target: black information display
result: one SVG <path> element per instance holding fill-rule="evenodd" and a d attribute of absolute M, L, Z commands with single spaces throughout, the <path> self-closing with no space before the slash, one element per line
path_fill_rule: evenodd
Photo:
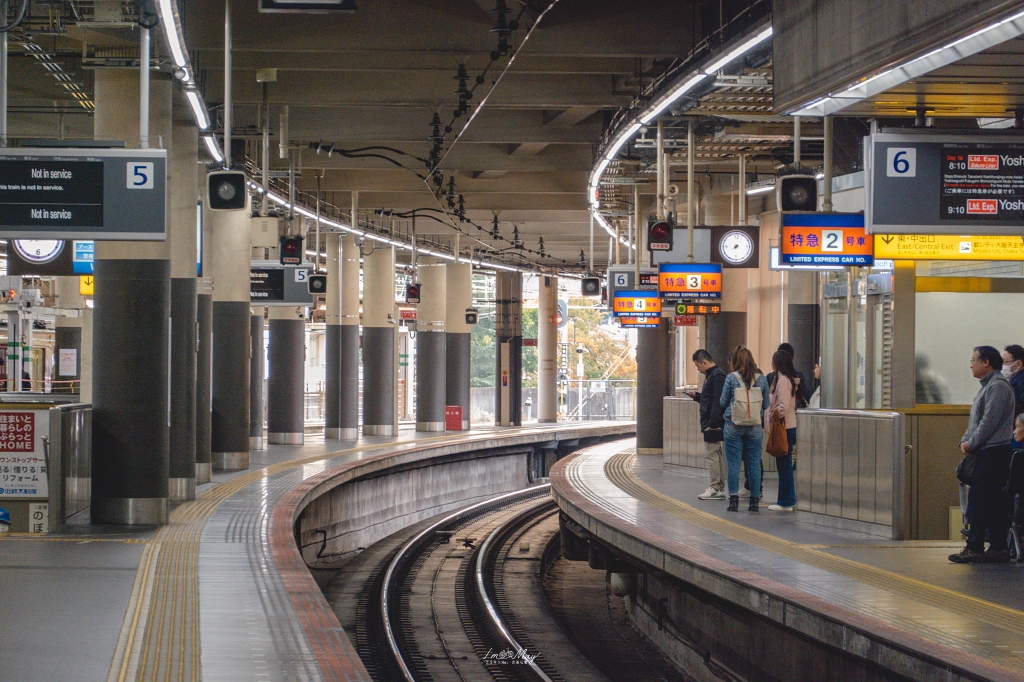
<path fill-rule="evenodd" d="M 940 221 L 958 223 L 1020 221 L 1024 219 L 1024 144 L 1010 143 L 959 143 L 941 145 L 941 176 Z"/>
<path fill-rule="evenodd" d="M 284 270 L 280 268 L 252 268 L 250 272 L 250 295 L 251 301 L 283 301 L 285 297 L 284 286 Z"/>
<path fill-rule="evenodd" d="M 48 159 L 8 161 L 0 165 L 0 227 L 104 227 L 104 162 L 100 160 L 64 160 Z"/>

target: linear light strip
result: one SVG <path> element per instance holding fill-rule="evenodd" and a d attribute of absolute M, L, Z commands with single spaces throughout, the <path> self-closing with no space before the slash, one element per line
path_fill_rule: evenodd
<path fill-rule="evenodd" d="M 411 244 L 391 239 L 368 231 L 364 231 L 322 216 L 320 220 L 321 224 L 338 229 L 344 232 L 371 239 L 378 242 L 396 246 L 407 251 L 413 250 Z M 297 213 L 311 219 L 316 219 L 315 213 L 296 203 L 292 208 L 288 201 L 272 192 L 266 192 L 271 201 L 286 208 L 291 208 Z M 528 273 L 533 271 L 489 261 L 468 259 L 463 258 L 462 261 L 467 261 L 471 264 L 482 267 L 501 269 L 507 271 Z M 451 261 L 456 261 L 456 257 L 451 254 L 421 247 L 417 247 L 417 252 L 424 255 L 442 258 Z M 249 188 L 262 194 L 264 189 L 251 181 L 247 181 Z"/>
<path fill-rule="evenodd" d="M 602 159 L 592 171 L 589 186 L 588 199 L 595 218 L 601 226 L 610 236 L 615 237 L 615 233 L 601 215 L 599 211 L 599 188 L 604 171 L 621 149 L 639 130 L 641 126 L 649 123 L 685 94 L 692 90 L 706 78 L 770 39 L 773 33 L 773 26 L 769 24 L 733 48 L 694 71 L 674 89 L 659 99 L 657 103 L 640 115 L 639 120 L 621 131 L 608 147 Z M 635 249 L 635 245 L 620 236 L 620 242 L 630 248 Z"/>
<path fill-rule="evenodd" d="M 1001 20 L 904 63 L 873 75 L 843 90 L 815 100 L 791 112 L 790 115 L 811 116 L 825 116 L 886 91 L 907 81 L 921 76 L 1024 34 L 1024 11 Z"/>

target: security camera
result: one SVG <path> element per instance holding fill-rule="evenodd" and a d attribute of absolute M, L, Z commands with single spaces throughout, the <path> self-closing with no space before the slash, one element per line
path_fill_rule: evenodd
<path fill-rule="evenodd" d="M 669 184 L 667 191 L 669 196 L 675 196 L 679 194 L 680 190 L 679 186 L 674 184 Z"/>
<path fill-rule="evenodd" d="M 469 325 L 473 325 L 477 324 L 479 315 L 479 311 L 474 308 L 467 308 L 465 315 L 465 323 Z"/>
<path fill-rule="evenodd" d="M 183 81 L 187 80 L 188 74 L 187 70 L 181 67 L 178 67 L 173 70 L 173 75 L 176 80 Z"/>

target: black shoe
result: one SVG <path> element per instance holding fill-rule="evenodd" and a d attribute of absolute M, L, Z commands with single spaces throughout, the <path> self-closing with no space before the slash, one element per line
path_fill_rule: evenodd
<path fill-rule="evenodd" d="M 1008 563 L 1010 560 L 1009 550 L 994 551 L 987 549 L 982 555 L 985 563 Z"/>
<path fill-rule="evenodd" d="M 951 562 L 964 564 L 969 563 L 986 563 L 983 554 L 978 553 L 966 548 L 959 553 L 951 555 L 948 557 Z"/>
<path fill-rule="evenodd" d="M 748 512 L 759 512 L 759 498 L 755 497 L 751 497 L 748 508 Z"/>
<path fill-rule="evenodd" d="M 726 511 L 733 512 L 737 512 L 739 505 L 739 495 L 729 495 L 729 504 Z"/>

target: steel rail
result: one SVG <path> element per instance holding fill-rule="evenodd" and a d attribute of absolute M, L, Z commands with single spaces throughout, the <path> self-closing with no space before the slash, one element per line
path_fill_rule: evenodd
<path fill-rule="evenodd" d="M 390 615 L 392 582 L 401 565 L 417 548 L 438 531 L 454 523 L 473 516 L 480 510 L 519 497 L 526 498 L 550 489 L 550 484 L 542 484 L 491 498 L 462 509 L 433 524 L 419 533 L 398 551 L 389 564 L 385 574 L 381 590 L 381 614 L 389 648 L 403 679 L 407 682 L 417 682 L 405 660 L 396 640 Z M 543 676 L 544 681 L 551 682 L 549 678 Z M 494 608 L 489 604 L 488 609 Z"/>

